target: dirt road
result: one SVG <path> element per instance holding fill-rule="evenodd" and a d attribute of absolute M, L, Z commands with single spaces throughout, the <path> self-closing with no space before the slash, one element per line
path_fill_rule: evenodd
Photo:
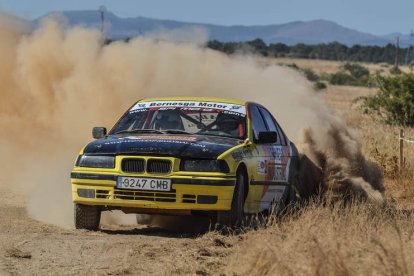
<path fill-rule="evenodd" d="M 68 230 L 38 222 L 28 217 L 24 205 L 24 198 L 3 188 L 0 192 L 3 199 L 0 208 L 0 275 L 142 275 L 155 274 L 159 275 L 170 274 L 198 274 L 202 275 L 220 272 L 226 262 L 226 257 L 231 253 L 233 241 L 236 237 L 225 237 L 212 233 L 203 234 L 199 233 L 180 233 L 155 227 L 137 226 L 124 226 L 104 225 L 102 231 L 92 232 L 77 230 Z"/>

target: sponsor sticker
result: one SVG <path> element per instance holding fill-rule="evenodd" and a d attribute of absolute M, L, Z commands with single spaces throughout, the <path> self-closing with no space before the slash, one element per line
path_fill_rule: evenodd
<path fill-rule="evenodd" d="M 260 174 L 266 174 L 267 172 L 267 160 L 258 160 L 257 163 L 257 173 Z"/>
<path fill-rule="evenodd" d="M 147 135 L 143 136 L 133 136 L 123 137 L 123 139 L 145 140 L 166 140 L 185 141 L 189 141 L 193 142 L 197 140 L 197 137 L 187 136 L 180 136 L 162 135 Z"/>
<path fill-rule="evenodd" d="M 267 156 L 273 156 L 276 163 L 281 164 L 283 160 L 282 159 L 283 155 L 283 151 L 282 146 L 264 146 L 264 151 Z"/>
<path fill-rule="evenodd" d="M 204 101 L 206 102 L 198 101 L 156 101 L 154 102 L 139 102 L 134 106 L 130 110 L 130 112 L 134 112 L 143 109 L 151 109 L 153 110 L 169 108 L 190 108 L 196 110 L 203 110 L 207 109 L 225 111 L 230 114 L 234 113 L 246 115 L 246 111 L 245 106 L 241 105 L 227 103 Z"/>
<path fill-rule="evenodd" d="M 139 137 L 135 137 L 131 136 L 133 137 L 126 137 L 120 138 L 114 141 L 106 142 L 105 141 L 105 145 L 109 145 L 124 144 L 129 143 L 133 144 L 139 142 L 137 141 L 144 143 L 158 143 L 175 144 L 188 145 L 201 148 L 206 148 L 206 146 L 207 145 L 198 143 L 194 140 L 195 141 L 189 140 L 179 140 L 174 137 L 174 140 L 168 139 L 159 139 L 159 136 L 155 139 L 151 139 L 143 137 L 137 138 Z"/>

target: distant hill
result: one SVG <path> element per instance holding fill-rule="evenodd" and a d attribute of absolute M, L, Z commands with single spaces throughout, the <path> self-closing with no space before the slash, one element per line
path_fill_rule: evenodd
<path fill-rule="evenodd" d="M 312 44 L 326 43 L 334 41 L 351 46 L 356 44 L 365 45 L 375 45 L 382 46 L 395 41 L 395 39 L 392 35 L 386 36 L 377 36 L 347 28 L 331 21 L 323 20 L 301 21 L 297 21 L 284 24 L 245 26 L 240 25 L 226 26 L 175 21 L 173 20 L 164 20 L 141 17 L 131 18 L 121 18 L 108 11 L 105 16 L 106 20 L 107 28 L 106 34 L 108 38 L 117 39 L 146 35 L 161 30 L 169 31 L 186 27 L 199 27 L 203 28 L 207 31 L 210 40 L 218 40 L 223 42 L 236 41 L 247 41 L 260 38 L 267 43 L 284 43 L 290 45 L 299 43 Z M 99 11 L 64 11 L 63 14 L 68 20 L 69 26 L 81 25 L 89 27 L 99 28 L 101 19 Z M 34 21 L 35 26 L 39 23 L 40 18 Z"/>

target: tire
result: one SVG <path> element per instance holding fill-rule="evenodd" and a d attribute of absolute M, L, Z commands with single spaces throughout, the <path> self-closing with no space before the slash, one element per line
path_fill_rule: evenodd
<path fill-rule="evenodd" d="M 287 213 L 288 213 L 295 209 L 298 202 L 298 197 L 296 193 L 296 188 L 299 182 L 298 177 L 294 177 L 296 178 L 293 178 L 288 188 L 288 192 L 285 194 L 283 196 L 276 204 L 276 202 L 272 202 L 271 206 L 268 212 L 269 215 L 272 215 L 277 217 L 281 217 Z"/>
<path fill-rule="evenodd" d="M 289 204 L 289 198 L 284 196 L 278 201 L 280 202 L 274 202 L 272 205 L 270 214 L 276 216 L 276 217 L 280 217 L 285 213 L 287 205 Z"/>
<path fill-rule="evenodd" d="M 95 231 L 99 229 L 100 220 L 101 216 L 101 211 L 99 206 L 92 206 L 88 205 L 74 204 L 74 216 L 75 228 L 78 229 L 83 229 Z"/>
<path fill-rule="evenodd" d="M 245 216 L 244 212 L 245 192 L 245 182 L 247 179 L 247 175 L 243 172 L 238 172 L 236 178 L 236 184 L 234 192 L 231 206 L 231 210 L 227 211 L 218 211 L 216 218 L 216 226 L 221 229 L 226 227 L 231 228 L 241 227 L 243 223 L 243 220 Z"/>
<path fill-rule="evenodd" d="M 292 181 L 290 184 L 288 197 L 287 204 L 286 203 L 287 208 L 286 209 L 289 214 L 291 214 L 295 213 L 298 209 L 300 205 L 301 199 L 299 194 L 298 193 L 298 187 L 300 187 L 300 181 L 298 176 L 296 176 Z"/>
<path fill-rule="evenodd" d="M 298 203 L 299 199 L 299 197 L 297 193 L 297 190 L 300 185 L 299 178 L 297 175 L 293 180 L 289 188 L 289 197 L 288 204 L 290 205 L 294 205 Z"/>

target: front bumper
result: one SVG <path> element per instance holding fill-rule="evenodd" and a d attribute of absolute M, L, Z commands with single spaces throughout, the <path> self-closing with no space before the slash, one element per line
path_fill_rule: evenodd
<path fill-rule="evenodd" d="M 142 177 L 148 177 L 148 175 L 135 175 L 119 173 L 99 173 L 95 170 L 89 171 L 74 170 L 71 174 L 72 191 L 73 201 L 79 204 L 105 206 L 111 208 L 135 208 L 138 210 L 146 209 L 171 210 L 202 210 L 206 211 L 225 210 L 230 210 L 236 180 L 234 176 L 213 176 L 211 173 L 207 176 L 200 173 L 195 173 L 195 175 L 182 174 L 162 176 L 151 175 L 151 178 L 169 178 L 172 182 L 172 190 L 167 192 L 155 191 L 145 191 L 117 188 L 117 180 L 119 176 Z"/>

